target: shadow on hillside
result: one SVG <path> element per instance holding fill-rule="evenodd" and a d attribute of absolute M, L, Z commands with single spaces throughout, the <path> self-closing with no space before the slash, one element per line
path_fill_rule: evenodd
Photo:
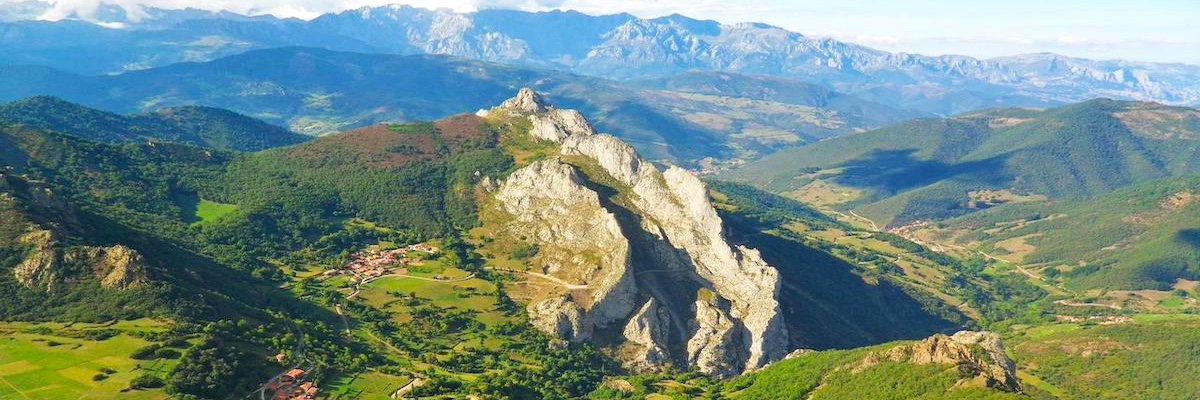
<path fill-rule="evenodd" d="M 1180 230 L 1176 235 L 1177 240 L 1196 249 L 1200 250 L 1200 228 L 1193 228 L 1189 229 Z"/>
<path fill-rule="evenodd" d="M 988 186 L 1007 183 L 1011 179 L 1003 173 L 1007 156 L 999 156 L 983 160 L 951 164 L 940 161 L 922 160 L 913 156 L 918 149 L 904 149 L 900 150 L 878 150 L 856 159 L 838 165 L 846 171 L 834 178 L 835 182 L 842 185 L 860 188 L 868 188 L 887 193 L 896 193 L 950 179 L 975 183 Z"/>
<path fill-rule="evenodd" d="M 252 276 L 248 273 L 222 265 L 209 258 L 186 249 L 170 241 L 143 234 L 106 217 L 90 213 L 81 213 L 81 223 L 87 227 L 105 227 L 91 230 L 86 236 L 94 238 L 98 245 L 109 246 L 119 244 L 135 249 L 153 265 L 152 279 L 167 284 L 170 288 L 169 298 L 171 311 L 188 318 L 203 320 L 227 319 L 231 320 L 246 319 L 261 321 L 270 321 L 276 318 L 263 310 L 274 310 L 284 312 L 291 316 L 312 321 L 322 321 L 332 326 L 340 321 L 332 311 L 300 299 L 292 292 L 280 289 L 271 283 Z"/>
<path fill-rule="evenodd" d="M 935 333 L 954 331 L 961 325 L 925 311 L 922 303 L 891 282 L 884 279 L 872 284 L 851 271 L 854 266 L 827 253 L 788 239 L 763 233 L 745 234 L 759 231 L 731 216 L 724 216 L 733 232 L 746 246 L 758 249 L 765 260 L 779 271 L 783 285 L 780 298 L 788 325 L 792 347 L 815 349 L 851 348 L 897 340 L 923 338 Z"/>
<path fill-rule="evenodd" d="M 851 266 L 843 261 L 827 254 L 784 239 L 766 235 L 758 235 L 749 242 L 761 251 L 765 260 L 779 270 L 784 285 L 781 297 L 793 343 L 800 347 L 816 349 L 857 347 L 902 339 L 914 339 L 956 328 L 956 324 L 933 315 L 923 309 L 922 304 L 888 281 L 882 280 L 873 285 L 867 283 L 859 276 L 851 272 Z"/>

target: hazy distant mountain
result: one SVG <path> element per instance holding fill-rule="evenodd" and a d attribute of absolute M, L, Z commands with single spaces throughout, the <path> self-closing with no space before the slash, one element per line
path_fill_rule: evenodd
<path fill-rule="evenodd" d="M 782 77 L 812 82 L 888 105 L 944 114 L 1001 106 L 1047 106 L 1102 97 L 1156 101 L 1171 104 L 1200 105 L 1200 66 L 1075 59 L 1055 55 L 1039 54 L 982 60 L 963 56 L 928 56 L 887 52 L 826 38 L 810 37 L 776 27 L 757 23 L 725 24 L 674 15 L 646 20 L 626 14 L 591 16 L 572 11 L 533 13 L 505 10 L 489 10 L 467 13 L 396 6 L 362 8 L 321 16 L 309 22 L 189 10 L 171 11 L 145 8 L 136 22 L 116 12 L 109 18 L 127 29 L 110 29 L 80 21 L 44 22 L 14 22 L 0 24 L 0 64 L 29 64 L 50 66 L 79 73 L 101 73 L 158 66 L 181 61 L 202 61 L 254 48 L 300 45 L 342 50 L 405 54 L 428 53 L 571 71 L 588 75 L 621 79 L 653 79 L 698 69 Z M 108 51 L 119 46 L 121 55 Z"/>
<path fill-rule="evenodd" d="M 338 52 L 308 48 L 284 48 L 255 51 L 202 63 L 186 63 L 114 75 L 84 77 L 41 67 L 0 67 L 0 100 L 47 94 L 90 106 L 123 113 L 140 113 L 167 106 L 204 105 L 230 109 L 313 136 L 385 121 L 430 120 L 498 103 L 520 86 L 533 86 L 548 92 L 558 103 L 588 111 L 601 130 L 623 137 L 651 157 L 685 163 L 708 157 L 723 159 L 753 157 L 784 147 L 876 127 L 922 115 L 794 81 L 727 74 L 717 77 L 697 76 L 701 82 L 712 79 L 728 82 L 728 88 L 685 84 L 689 78 L 660 82 L 623 83 L 557 72 L 528 70 L 442 56 L 403 56 Z"/>

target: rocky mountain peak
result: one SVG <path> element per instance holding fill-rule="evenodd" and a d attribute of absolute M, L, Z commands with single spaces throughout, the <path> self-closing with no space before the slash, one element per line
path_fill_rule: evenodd
<path fill-rule="evenodd" d="M 511 217 L 500 230 L 527 238 L 542 249 L 530 265 L 564 284 L 565 291 L 534 298 L 527 308 L 534 325 L 563 339 L 616 343 L 631 369 L 652 369 L 668 365 L 697 369 L 713 376 L 727 376 L 760 367 L 787 354 L 787 335 L 778 299 L 779 276 L 755 250 L 730 244 L 703 182 L 688 171 L 672 167 L 663 172 L 639 156 L 633 148 L 615 137 L 596 133 L 579 112 L 548 107 L 535 92 L 526 89 L 491 112 L 525 113 L 532 123 L 529 134 L 537 139 L 558 144 L 558 157 L 536 162 L 514 172 L 501 184 L 495 195 L 501 209 Z"/>
<path fill-rule="evenodd" d="M 543 113 L 549 110 L 550 106 L 539 93 L 529 88 L 521 88 L 516 96 L 505 101 L 496 108 L 500 109 L 513 110 L 525 113 Z"/>

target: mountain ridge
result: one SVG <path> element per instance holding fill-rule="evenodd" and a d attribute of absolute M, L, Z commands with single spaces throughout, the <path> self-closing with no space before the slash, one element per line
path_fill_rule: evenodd
<path fill-rule="evenodd" d="M 91 68 L 90 73 L 137 69 L 182 61 L 210 59 L 254 48 L 300 45 L 352 51 L 384 52 L 398 54 L 433 53 L 623 79 L 639 79 L 668 76 L 694 69 L 769 75 L 809 81 L 894 106 L 941 114 L 954 114 L 982 106 L 1053 105 L 1104 96 L 1185 105 L 1200 105 L 1200 88 L 1195 83 L 1200 66 L 1091 60 L 1031 55 L 982 59 L 956 55 L 931 56 L 887 52 L 827 38 L 817 38 L 758 23 L 725 24 L 675 15 L 645 20 L 625 14 L 598 16 L 567 12 L 530 13 L 507 10 L 483 10 L 467 14 L 402 6 L 379 6 L 329 13 L 308 21 L 222 16 L 181 16 L 179 23 L 163 27 L 150 24 L 115 31 L 97 26 L 93 29 L 70 20 L 36 26 L 23 22 L 0 23 L 0 29 L 24 41 L 0 41 L 0 48 L 10 52 L 3 64 L 50 64 L 57 67 Z M 92 36 L 96 46 L 75 54 L 64 54 L 48 39 L 67 34 Z M 131 56 L 102 55 L 101 48 L 119 42 L 131 50 Z M 188 54 L 160 45 L 163 38 L 188 44 Z M 65 62 L 87 53 L 102 61 L 85 64 Z M 573 35 L 557 26 L 571 26 Z"/>
<path fill-rule="evenodd" d="M 756 157 L 782 147 L 814 141 L 846 132 L 855 132 L 921 114 L 863 100 L 856 97 L 779 78 L 767 80 L 731 74 L 722 74 L 738 85 L 739 91 L 707 90 L 702 92 L 623 83 L 560 72 L 524 69 L 442 55 L 399 55 L 354 53 L 302 47 L 287 47 L 251 51 L 206 62 L 190 62 L 108 76 L 78 76 L 38 67 L 0 67 L 13 78 L 0 81 L 0 99 L 49 94 L 82 104 L 122 113 L 142 113 L 169 106 L 202 105 L 223 107 L 313 136 L 384 122 L 402 122 L 443 118 L 468 109 L 489 107 L 510 96 L 520 86 L 531 86 L 544 91 L 557 102 L 588 112 L 602 128 L 636 145 L 646 156 L 689 164 L 707 157 L 721 160 Z M 777 97 L 745 96 L 766 91 L 765 84 L 784 84 L 769 90 Z"/>

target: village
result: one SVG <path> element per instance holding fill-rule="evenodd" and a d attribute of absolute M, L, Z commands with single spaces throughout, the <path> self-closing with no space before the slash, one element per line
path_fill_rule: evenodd
<path fill-rule="evenodd" d="M 354 283 L 359 283 L 389 274 L 402 274 L 406 272 L 400 268 L 411 265 L 419 264 L 425 259 L 437 253 L 440 249 L 426 243 L 418 243 L 394 249 L 384 250 L 374 246 L 365 250 L 354 253 L 347 262 L 339 268 L 328 270 L 323 273 L 326 277 L 342 274 L 352 275 Z"/>
<path fill-rule="evenodd" d="M 319 387 L 313 381 L 305 379 L 306 371 L 300 368 L 293 368 L 279 375 L 267 384 L 265 393 L 273 393 L 269 398 L 273 400 L 307 400 L 314 399 L 319 391 Z"/>

